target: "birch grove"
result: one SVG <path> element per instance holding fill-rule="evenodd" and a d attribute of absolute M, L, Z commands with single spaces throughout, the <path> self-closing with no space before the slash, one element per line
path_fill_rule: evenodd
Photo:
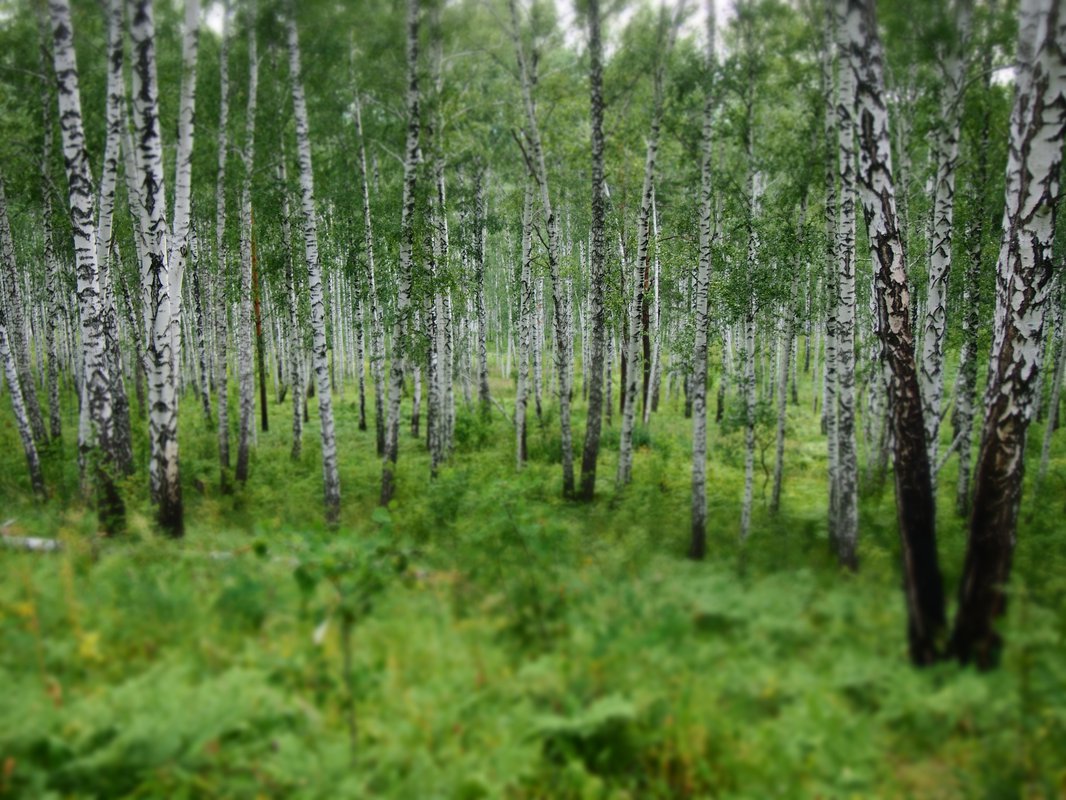
<path fill-rule="evenodd" d="M 727 10 L 717 4 L 587 2 L 566 10 L 528 0 L 383 6 L 242 0 L 50 0 L 0 13 L 0 38 L 10 46 L 0 80 L 6 139 L 0 143 L 0 361 L 5 471 L 0 500 L 39 525 L 139 539 L 142 528 L 195 543 L 208 531 L 324 530 L 329 542 L 414 539 L 435 555 L 458 529 L 507 527 L 500 553 L 522 546 L 526 567 L 539 570 L 576 540 L 607 549 L 634 537 L 671 556 L 730 563 L 756 583 L 772 563 L 801 568 L 812 551 L 850 587 L 897 569 L 904 591 L 893 609 L 917 667 L 947 659 L 994 669 L 1018 628 L 1006 601 L 1039 565 L 1054 573 L 1057 509 L 1066 470 L 1066 293 L 1057 210 L 1066 110 L 1066 19 L 1059 0 L 958 0 L 918 10 L 898 0 L 739 0 Z M 309 513 L 300 493 L 320 480 L 322 504 Z M 556 598 L 530 597 L 530 614 L 549 616 Z M 958 598 L 950 627 L 948 591 Z"/>

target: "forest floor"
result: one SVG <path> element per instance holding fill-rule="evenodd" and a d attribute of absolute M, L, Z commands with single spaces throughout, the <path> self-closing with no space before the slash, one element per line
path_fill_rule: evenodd
<path fill-rule="evenodd" d="M 588 505 L 561 500 L 557 418 L 547 397 L 542 427 L 531 412 L 528 467 L 516 473 L 512 428 L 495 406 L 485 419 L 459 405 L 455 454 L 433 482 L 424 447 L 404 424 L 395 503 L 377 510 L 380 470 L 371 430 L 359 431 L 354 384 L 336 402 L 343 512 L 337 533 L 323 528 L 316 401 L 299 462 L 290 462 L 291 405 L 270 403 L 270 432 L 259 432 L 248 484 L 227 496 L 217 491 L 216 438 L 192 396 L 184 400 L 181 435 L 187 530 L 183 542 L 163 540 L 152 531 L 143 471 L 128 484 L 129 520 L 126 535 L 105 541 L 77 496 L 74 408 L 67 409 L 65 442 L 43 454 L 52 500 L 42 508 L 32 502 L 12 415 L 0 412 L 0 519 L 4 535 L 59 538 L 63 549 L 52 553 L 0 552 L 0 798 L 365 798 L 1019 798 L 1066 796 L 1066 427 L 1057 436 L 1050 475 L 1041 488 L 1027 478 L 1002 667 L 985 675 L 947 663 L 919 671 L 908 666 L 892 485 L 862 487 L 859 574 L 840 572 L 826 541 L 825 446 L 805 383 L 789 424 L 781 513 L 767 512 L 774 449 L 772 424 L 760 426 L 755 511 L 750 540 L 738 542 L 743 473 L 743 431 L 710 424 L 708 560 L 688 562 L 691 426 L 675 397 L 638 433 L 633 484 L 620 494 L 613 489 L 619 418 L 605 431 L 598 500 Z M 964 530 L 953 509 L 954 460 L 941 472 L 940 551 L 949 600 L 955 595 L 964 549 Z M 492 386 L 509 409 L 514 384 L 495 377 Z M 1029 449 L 1032 477 L 1044 428 L 1036 424 Z M 584 406 L 578 401 L 574 442 L 582 442 Z"/>

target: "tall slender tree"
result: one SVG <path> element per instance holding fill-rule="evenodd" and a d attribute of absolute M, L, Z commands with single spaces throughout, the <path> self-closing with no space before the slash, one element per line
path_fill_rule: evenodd
<path fill-rule="evenodd" d="M 309 126 L 306 100 L 300 73 L 300 56 L 298 32 L 293 11 L 295 6 L 290 2 L 286 21 L 289 58 L 289 69 L 295 121 L 304 237 L 311 311 L 312 351 L 312 363 L 317 382 L 322 450 L 325 513 L 327 522 L 334 524 L 338 521 L 340 509 L 340 489 L 328 362 L 322 274 L 319 251 Z"/>
<path fill-rule="evenodd" d="M 711 278 L 713 251 L 713 158 L 714 83 L 716 67 L 716 12 L 714 0 L 707 0 L 706 25 L 704 96 L 700 160 L 701 170 L 699 221 L 699 258 L 694 287 L 695 318 L 694 323 L 694 345 L 692 377 L 693 419 L 693 448 L 690 559 L 703 559 L 706 549 L 706 471 L 707 449 L 706 409 L 709 320 L 709 286 Z"/>
<path fill-rule="evenodd" d="M 400 413 L 408 346 L 407 339 L 411 322 L 412 302 L 415 194 L 419 151 L 420 115 L 419 103 L 418 58 L 420 15 L 420 0 L 407 0 L 406 26 L 406 136 L 403 160 L 403 183 L 402 187 L 398 275 L 388 403 L 389 410 L 386 433 L 380 502 L 384 506 L 392 499 L 395 489 L 395 472 L 398 455 Z"/>

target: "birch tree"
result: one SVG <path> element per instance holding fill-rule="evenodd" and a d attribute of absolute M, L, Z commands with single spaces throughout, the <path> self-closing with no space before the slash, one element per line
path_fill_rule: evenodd
<path fill-rule="evenodd" d="M 110 376 L 103 329 L 103 313 L 96 253 L 93 182 L 89 164 L 82 118 L 78 68 L 75 57 L 69 0 L 50 0 L 49 7 L 62 146 L 68 186 L 68 202 L 74 242 L 81 341 L 82 390 L 79 429 L 79 453 L 85 475 L 90 475 L 95 488 L 98 511 L 106 529 L 117 530 L 124 516 L 124 506 L 115 483 L 114 424 Z"/>
<path fill-rule="evenodd" d="M 715 44 L 716 12 L 714 0 L 708 0 L 706 9 L 705 78 L 700 161 L 701 171 L 699 218 L 699 258 L 694 288 L 695 301 L 694 346 L 692 377 L 693 433 L 692 492 L 690 558 L 699 560 L 704 557 L 706 549 L 706 474 L 707 448 L 706 409 L 709 315 L 708 310 L 713 251 L 713 156 L 714 82 L 716 66 Z"/>
<path fill-rule="evenodd" d="M 403 173 L 397 290 L 388 404 L 389 412 L 387 422 L 380 503 L 387 506 L 395 491 L 395 470 L 397 462 L 402 393 L 406 368 L 408 330 L 412 311 L 411 302 L 413 262 L 416 169 L 419 156 L 420 102 L 418 76 L 418 46 L 420 6 L 419 0 L 407 0 L 406 31 L 406 132 L 403 159 Z"/>
<path fill-rule="evenodd" d="M 857 460 L 855 426 L 855 338 L 856 316 L 855 255 L 855 118 L 856 77 L 849 64 L 841 58 L 836 106 L 839 153 L 839 215 L 836 228 L 836 246 L 837 272 L 835 285 L 837 294 L 835 328 L 837 421 L 838 447 L 838 484 L 836 537 L 842 564 L 853 569 L 858 565 L 856 552 L 858 531 Z M 844 49 L 847 45 L 842 33 L 849 0 L 838 0 L 838 46 Z"/>
<path fill-rule="evenodd" d="M 221 485 L 224 492 L 227 488 L 230 463 L 229 438 L 228 362 L 228 250 L 226 244 L 226 203 L 225 182 L 228 148 L 229 81 L 228 67 L 230 40 L 230 9 L 229 0 L 222 0 L 222 29 L 219 62 L 219 89 L 220 103 L 218 123 L 215 234 L 216 279 L 215 338 L 216 357 L 215 368 L 217 404 L 218 439 Z"/>
<path fill-rule="evenodd" d="M 150 461 L 150 484 L 160 526 L 169 536 L 183 536 L 184 523 L 177 434 L 178 416 L 177 370 L 179 365 L 173 316 L 175 308 L 181 308 L 171 298 L 171 292 L 177 284 L 171 278 L 161 132 L 159 115 L 154 16 L 151 0 L 129 0 L 128 11 L 133 52 L 132 67 L 133 102 L 138 168 L 144 186 L 141 194 L 145 248 L 141 269 L 142 296 L 147 300 L 144 314 L 146 329 L 146 366 L 148 374 Z"/>
<path fill-rule="evenodd" d="M 554 353 L 559 405 L 563 484 L 563 495 L 568 498 L 574 494 L 574 484 L 569 380 L 570 368 L 568 357 L 569 345 L 566 327 L 566 310 L 565 287 L 560 271 L 559 261 L 560 249 L 558 220 L 553 208 L 549 186 L 547 165 L 539 127 L 533 93 L 535 79 L 522 39 L 516 0 L 509 0 L 512 39 L 514 46 L 526 123 L 524 131 L 527 165 L 539 191 L 545 228 L 547 232 L 547 253 L 554 308 L 554 324 L 555 344 Z"/>
<path fill-rule="evenodd" d="M 306 101 L 300 74 L 300 57 L 298 33 L 291 3 L 286 21 L 289 57 L 289 68 L 295 121 L 304 237 L 311 311 L 312 351 L 312 364 L 318 383 L 318 399 L 322 448 L 325 511 L 327 523 L 334 524 L 338 521 L 340 508 L 340 489 L 326 339 L 325 314 L 322 280 L 322 271 L 319 255 L 310 137 Z"/>
<path fill-rule="evenodd" d="M 882 343 L 891 372 L 889 390 L 894 448 L 894 466 L 897 513 L 901 542 L 910 653 L 915 664 L 924 665 L 936 660 L 945 619 L 943 591 L 935 540 L 935 510 L 912 335 L 910 301 L 893 179 L 890 130 L 884 91 L 883 58 L 877 27 L 874 0 L 847 0 L 843 21 L 846 34 L 846 67 L 856 78 L 856 129 L 859 134 L 860 167 L 858 185 L 874 261 Z"/>
<path fill-rule="evenodd" d="M 606 326 L 606 309 L 604 299 L 606 279 L 605 204 L 604 179 L 604 143 L 603 122 L 604 112 L 602 63 L 603 59 L 599 0 L 589 0 L 587 11 L 589 38 L 589 65 L 591 149 L 591 211 L 589 256 L 588 345 L 587 415 L 582 460 L 581 497 L 590 501 L 594 496 L 603 412 L 604 358 Z M 525 270 L 525 246 L 523 246 L 523 270 Z"/>
<path fill-rule="evenodd" d="M 941 400 L 943 392 L 943 364 L 947 325 L 947 283 L 951 266 L 954 217 L 956 168 L 958 160 L 962 103 L 965 84 L 965 51 L 969 35 L 972 0 L 955 0 L 956 41 L 944 58 L 939 124 L 934 140 L 936 166 L 927 294 L 921 341 L 922 347 L 920 378 L 926 434 L 930 464 L 937 464 Z M 936 476 L 934 472 L 933 478 L 935 491 Z"/>
<path fill-rule="evenodd" d="M 252 332 L 255 321 L 253 309 L 253 295 L 255 291 L 253 240 L 252 180 L 255 161 L 255 130 L 258 99 L 258 86 L 259 68 L 256 29 L 256 6 L 254 2 L 248 5 L 248 78 L 244 141 L 240 154 L 243 165 L 243 176 L 240 195 L 240 265 L 238 289 L 238 310 L 236 320 L 238 391 L 238 441 L 235 479 L 243 484 L 248 478 L 251 441 L 253 435 L 255 399 Z"/>
<path fill-rule="evenodd" d="M 1019 29 L 1013 109 L 1011 113 L 1003 227 L 996 276 L 996 304 L 989 379 L 984 398 L 985 414 L 976 469 L 967 549 L 950 647 L 959 660 L 991 668 L 998 660 L 1002 642 L 994 623 L 1004 613 L 1023 484 L 1026 432 L 1035 412 L 1045 311 L 1056 267 L 1051 257 L 1060 187 L 1059 174 L 1066 120 L 1066 12 L 1058 0 L 1022 0 L 1019 12 Z"/>
<path fill-rule="evenodd" d="M 46 496 L 45 486 L 39 457 L 21 390 L 21 382 L 15 357 L 11 349 L 3 306 L 0 303 L 0 359 L 8 385 L 8 390 L 19 434 L 27 462 L 32 487 L 35 494 L 42 499 Z"/>

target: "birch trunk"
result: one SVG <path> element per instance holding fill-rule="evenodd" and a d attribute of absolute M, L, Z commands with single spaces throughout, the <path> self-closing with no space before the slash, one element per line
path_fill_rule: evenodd
<path fill-rule="evenodd" d="M 962 103 L 965 85 L 965 50 L 968 39 L 973 0 L 955 0 L 957 43 L 944 61 L 940 119 L 940 125 L 935 136 L 936 175 L 935 179 L 927 296 L 921 340 L 922 350 L 920 379 L 926 435 L 930 464 L 937 464 L 941 401 L 943 392 L 943 364 L 947 325 L 947 283 L 951 266 L 956 167 L 958 161 Z M 936 476 L 934 472 L 933 476 L 934 494 L 936 489 Z"/>
<path fill-rule="evenodd" d="M 361 112 L 361 99 L 357 90 L 354 103 L 356 131 L 359 141 L 359 158 L 362 193 L 366 279 L 366 291 L 370 309 L 370 359 L 371 373 L 374 384 L 376 445 L 378 455 L 383 456 L 385 448 L 385 393 L 384 380 L 385 346 L 383 316 L 377 289 L 370 196 L 370 187 Z"/>
<path fill-rule="evenodd" d="M 590 333 L 588 345 L 587 413 L 584 445 L 582 458 L 581 497 L 590 501 L 594 496 L 603 411 L 604 359 L 604 344 L 606 325 L 606 310 L 604 300 L 606 276 L 604 166 L 604 140 L 603 127 L 604 105 L 602 90 L 602 43 L 601 39 L 599 0 L 590 0 L 587 11 L 589 24 L 591 160 L 591 220 L 590 225 L 588 318 Z M 526 280 L 526 233 L 523 225 L 523 279 Z"/>
<path fill-rule="evenodd" d="M 484 172 L 479 170 L 475 176 L 474 205 L 472 239 L 474 245 L 473 252 L 473 263 L 475 303 L 478 320 L 478 339 L 477 344 L 479 400 L 484 414 L 488 412 L 491 401 L 490 389 L 488 379 L 487 350 L 487 319 L 484 281 L 485 263 L 485 221 Z"/>
<path fill-rule="evenodd" d="M 150 478 L 153 500 L 158 505 L 158 523 L 171 537 L 183 534 L 183 510 L 179 469 L 177 431 L 177 372 L 179 360 L 174 348 L 177 341 L 173 316 L 175 305 L 170 295 L 174 283 L 170 274 L 168 235 L 156 69 L 154 17 L 151 0 L 130 0 L 128 5 L 133 53 L 133 86 L 134 114 L 137 130 L 136 148 L 139 171 L 142 181 L 143 227 L 146 248 L 141 270 L 142 294 L 145 298 L 146 350 L 149 397 Z"/>
<path fill-rule="evenodd" d="M 216 281 L 214 293 L 216 297 L 215 314 L 215 376 L 217 384 L 218 424 L 218 439 L 220 466 L 220 484 L 223 491 L 227 491 L 230 462 L 229 440 L 228 333 L 229 294 L 228 290 L 229 266 L 225 234 L 226 230 L 226 209 L 225 180 L 228 150 L 228 128 L 229 94 L 228 59 L 230 40 L 230 13 L 229 0 L 223 0 L 223 27 L 219 60 L 220 102 L 218 129 L 215 233 Z"/>
<path fill-rule="evenodd" d="M 525 131 L 529 149 L 529 167 L 539 189 L 547 236 L 547 253 L 554 303 L 555 365 L 559 402 L 561 448 L 564 498 L 574 494 L 574 478 L 571 431 L 568 351 L 569 343 L 567 339 L 565 286 L 560 274 L 558 221 L 553 210 L 548 183 L 548 170 L 540 136 L 532 90 L 535 79 L 527 59 L 519 28 L 516 0 L 509 0 L 512 30 L 527 126 Z"/>
<path fill-rule="evenodd" d="M 858 510 L 857 505 L 857 452 L 855 428 L 855 335 L 857 306 L 855 280 L 856 230 L 855 189 L 855 118 L 856 77 L 847 62 L 841 59 L 838 93 L 836 100 L 837 132 L 839 147 L 839 217 L 836 230 L 837 290 L 836 348 L 837 376 L 838 490 L 838 520 L 836 526 L 836 540 L 841 564 L 850 569 L 857 569 Z M 838 0 L 838 46 L 842 49 L 847 46 L 843 31 L 847 0 Z"/>
<path fill-rule="evenodd" d="M 6 319 L 2 305 L 0 305 L 0 359 L 7 382 L 14 415 L 27 462 L 32 488 L 39 499 L 45 499 L 46 491 L 41 466 L 29 419 L 22 394 L 16 360 L 11 349 L 6 324 Z"/>
<path fill-rule="evenodd" d="M 420 0 L 407 0 L 406 31 L 406 138 L 405 142 L 399 249 L 399 265 L 388 404 L 389 409 L 386 433 L 380 503 L 387 506 L 395 491 L 394 475 L 398 454 L 401 401 L 407 357 L 412 285 L 416 172 L 419 155 L 419 132 L 420 126 L 418 68 L 418 45 Z"/>
<path fill-rule="evenodd" d="M 111 271 L 114 208 L 123 126 L 123 106 L 125 102 L 125 84 L 123 72 L 122 0 L 109 0 L 107 11 L 108 23 L 108 61 L 106 123 L 107 129 L 104 151 L 104 164 L 99 189 L 96 253 L 99 276 L 106 350 L 108 354 L 115 422 L 114 439 L 114 457 L 121 472 L 129 476 L 134 471 L 132 437 L 129 414 L 129 406 L 123 377 L 117 313 Z"/>
<path fill-rule="evenodd" d="M 53 222 L 53 202 L 52 167 L 54 155 L 53 108 L 54 99 L 49 80 L 41 80 L 42 91 L 41 95 L 43 140 L 40 169 L 44 204 L 43 235 L 44 241 L 46 309 L 45 334 L 45 349 L 47 357 L 47 374 L 46 381 L 49 411 L 49 428 L 52 438 L 57 441 L 62 438 L 62 422 L 59 397 L 59 381 L 60 361 L 58 347 L 57 327 L 61 312 L 58 293 L 60 266 L 56 255 Z M 49 33 L 44 4 L 35 4 L 41 40 L 39 67 L 40 75 L 48 75 Z"/>
<path fill-rule="evenodd" d="M 1058 0 L 1023 0 L 1020 11 L 1017 69 L 1008 154 L 1003 232 L 997 267 L 995 324 L 981 443 L 975 474 L 973 508 L 969 522 L 969 537 L 951 646 L 958 659 L 986 668 L 996 665 L 1002 645 L 994 624 L 1004 612 L 1023 483 L 1026 433 L 1034 413 L 1039 385 L 1040 355 L 1046 305 L 1056 269 L 1052 259 L 1063 137 L 1066 126 L 1066 14 Z"/>
<path fill-rule="evenodd" d="M 707 34 L 705 65 L 707 75 L 705 79 L 701 145 L 701 171 L 699 221 L 699 257 L 694 288 L 695 317 L 694 322 L 694 346 L 692 371 L 693 443 L 691 525 L 689 557 L 698 560 L 704 559 L 706 548 L 706 497 L 707 417 L 706 405 L 709 325 L 708 300 L 712 269 L 713 245 L 712 217 L 713 211 L 713 139 L 715 56 L 716 13 L 714 0 L 707 0 L 706 18 Z"/>
<path fill-rule="evenodd" d="M 303 86 L 300 76 L 300 58 L 298 33 L 290 5 L 287 24 L 290 75 L 296 131 L 305 249 L 308 272 L 308 286 L 310 295 L 313 367 L 317 378 L 323 466 L 325 516 L 329 524 L 337 524 L 340 508 L 340 489 L 332 405 L 328 369 L 322 275 L 319 256 L 308 116 Z"/>
<path fill-rule="evenodd" d="M 518 371 L 515 407 L 516 451 L 517 468 L 520 470 L 526 461 L 527 449 L 526 410 L 529 381 L 529 365 L 531 344 L 531 319 L 533 314 L 534 296 L 532 285 L 532 216 L 533 194 L 532 186 L 527 183 L 524 199 L 522 221 L 521 265 L 518 310 L 519 334 L 520 338 Z"/>
<path fill-rule="evenodd" d="M 779 368 L 777 388 L 777 413 L 776 452 L 770 510 L 775 515 L 779 510 L 783 476 L 783 469 L 787 415 L 787 392 L 793 358 L 793 344 L 796 336 L 795 309 L 801 271 L 794 268 L 788 299 L 780 317 L 779 340 Z M 803 252 L 803 239 L 806 222 L 806 195 L 801 202 L 799 221 L 799 232 L 797 250 Z"/>
<path fill-rule="evenodd" d="M 938 657 L 938 644 L 944 624 L 944 597 L 936 549 L 934 504 L 911 325 L 910 298 L 892 174 L 891 143 L 887 111 L 884 100 L 883 58 L 872 0 L 848 0 L 844 22 L 847 35 L 847 65 L 856 76 L 856 102 L 860 149 L 859 188 L 875 264 L 882 342 L 891 372 L 889 394 L 894 442 L 894 467 L 911 659 L 918 665 L 929 664 Z"/>
<path fill-rule="evenodd" d="M 255 121 L 258 99 L 258 60 L 255 5 L 251 5 L 248 26 L 248 88 L 244 142 L 241 154 L 243 170 L 240 199 L 240 263 L 236 327 L 238 395 L 238 440 L 235 479 L 241 483 L 246 482 L 249 472 L 251 439 L 254 434 L 254 376 L 252 331 L 255 321 L 253 311 L 253 297 L 255 293 L 252 230 L 253 225 L 251 192 L 255 153 Z"/>
<path fill-rule="evenodd" d="M 82 379 L 80 388 L 85 424 L 79 431 L 79 454 L 84 464 L 97 447 L 100 451 L 93 456 L 92 479 L 95 483 L 98 508 L 102 523 L 107 530 L 116 530 L 123 520 L 124 508 L 114 481 L 114 423 L 111 386 L 103 327 L 103 313 L 95 246 L 94 201 L 82 118 L 78 72 L 75 58 L 69 1 L 51 0 L 49 4 L 62 145 L 68 185 L 68 198 L 74 241 L 81 336 L 81 359 Z"/>
<path fill-rule="evenodd" d="M 9 220 L 4 180 L 0 176 L 0 244 L 3 274 L 1 284 L 4 288 L 0 303 L 5 305 L 10 322 L 8 331 L 9 343 L 16 360 L 25 408 L 36 443 L 47 444 L 48 436 L 36 389 L 36 383 L 32 368 L 29 342 L 26 335 L 27 328 L 25 314 L 29 307 L 24 299 Z M 89 408 L 84 408 L 81 429 L 83 433 L 87 431 Z M 101 311 L 101 333 L 103 333 L 103 320 Z"/>

